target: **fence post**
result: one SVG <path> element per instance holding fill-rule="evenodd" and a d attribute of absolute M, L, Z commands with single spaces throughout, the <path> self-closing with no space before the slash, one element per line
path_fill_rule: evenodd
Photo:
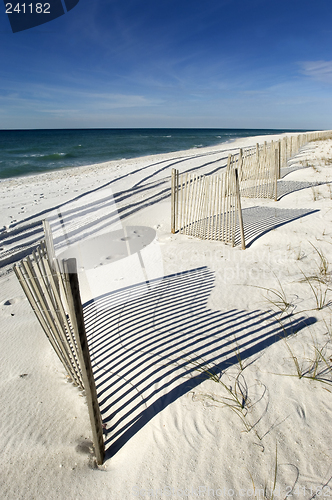
<path fill-rule="evenodd" d="M 50 226 L 49 221 L 45 219 L 45 220 L 42 221 L 44 233 L 45 235 L 45 243 L 47 251 L 51 266 L 54 271 L 58 271 L 55 268 L 54 262 L 56 259 L 55 252 L 53 240 L 52 233 Z"/>
<path fill-rule="evenodd" d="M 85 328 L 84 322 L 83 311 L 79 289 L 79 284 L 78 280 L 76 259 L 73 258 L 63 261 L 66 277 L 69 287 L 68 300 L 68 304 L 71 314 L 72 325 L 75 333 L 83 380 L 90 420 L 91 424 L 96 456 L 98 464 L 102 464 L 105 456 L 105 448 L 103 434 L 102 421 L 98 402 L 96 388 L 91 363 Z"/>
<path fill-rule="evenodd" d="M 241 201 L 239 185 L 238 171 L 239 170 L 235 169 L 235 176 L 236 194 L 238 207 L 239 225 L 241 237 L 241 245 L 243 250 L 246 249 L 245 243 L 245 239 L 243 223 L 242 212 L 241 205 Z"/>
<path fill-rule="evenodd" d="M 230 170 L 231 166 L 231 159 L 232 155 L 230 153 L 228 156 L 226 171 L 227 172 Z"/>
<path fill-rule="evenodd" d="M 277 201 L 277 184 L 279 173 L 279 156 L 278 149 L 275 149 L 275 171 L 274 175 L 275 179 L 274 196 L 274 201 Z"/>
<path fill-rule="evenodd" d="M 176 180 L 177 176 L 176 173 L 176 169 L 172 168 L 171 181 L 171 233 L 175 234 L 176 228 Z"/>
<path fill-rule="evenodd" d="M 242 174 L 243 155 L 243 151 L 241 147 L 239 150 L 238 168 L 238 174 L 240 179 L 242 180 L 243 175 Z"/>

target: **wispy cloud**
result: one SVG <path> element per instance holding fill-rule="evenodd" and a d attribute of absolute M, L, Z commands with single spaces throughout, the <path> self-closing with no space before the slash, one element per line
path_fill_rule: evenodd
<path fill-rule="evenodd" d="M 302 68 L 301 73 L 316 80 L 331 84 L 332 84 L 332 61 L 326 61 L 320 60 L 318 61 L 307 61 L 300 63 Z"/>
<path fill-rule="evenodd" d="M 8 87 L 0 86 L 0 101 L 2 105 L 16 107 L 36 107 L 39 111 L 54 108 L 63 108 L 64 104 L 74 105 L 76 109 L 95 109 L 107 111 L 107 109 L 144 108 L 160 104 L 160 100 L 143 95 L 131 93 L 99 92 L 88 90 L 77 89 L 70 87 L 53 87 L 46 84 L 32 84 L 24 86 L 17 85 L 14 91 Z"/>

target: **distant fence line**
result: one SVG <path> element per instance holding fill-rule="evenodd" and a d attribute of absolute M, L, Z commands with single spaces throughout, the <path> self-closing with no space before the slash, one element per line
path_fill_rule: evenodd
<path fill-rule="evenodd" d="M 328 139 L 332 137 L 332 132 L 331 130 L 325 131 L 309 132 L 285 137 L 279 140 L 280 146 L 280 167 L 287 167 L 287 161 L 297 154 L 302 147 L 306 144 L 313 141 L 318 140 Z"/>
<path fill-rule="evenodd" d="M 272 141 L 268 143 L 265 141 L 263 145 L 256 144 L 256 147 L 246 148 L 240 149 L 238 154 L 234 155 L 230 163 L 239 169 L 240 188 L 241 196 L 253 198 L 269 198 L 277 201 L 278 196 L 277 189 L 277 181 L 281 176 L 281 168 L 286 167 L 288 161 L 296 155 L 304 145 L 311 141 L 325 139 L 332 137 L 331 131 L 325 131 L 323 132 L 312 132 L 304 134 L 299 134 L 295 136 L 285 137 L 276 142 Z"/>
<path fill-rule="evenodd" d="M 74 384 L 85 391 L 97 461 L 98 465 L 103 463 L 105 452 L 102 423 L 87 341 L 77 274 L 76 259 L 70 259 L 63 261 L 64 272 L 60 272 L 59 266 L 54 256 L 49 256 L 45 242 L 41 241 L 40 245 L 32 255 L 27 257 L 14 266 L 14 271 L 31 306 L 48 339 Z M 50 238 L 49 231 L 45 238 Z"/>
<path fill-rule="evenodd" d="M 278 180 L 281 176 L 281 168 L 287 166 L 287 161 L 297 154 L 304 145 L 311 141 L 332 138 L 332 131 L 324 131 L 299 134 L 268 143 L 247 148 L 241 148 L 237 154 L 228 156 L 227 166 L 219 173 L 211 175 L 200 175 L 196 173 L 186 173 L 180 174 L 178 170 L 172 168 L 171 189 L 171 233 L 178 232 L 203 239 L 222 241 L 234 246 L 237 225 L 240 229 L 242 249 L 245 249 L 245 241 L 241 207 L 241 197 L 278 199 Z"/>

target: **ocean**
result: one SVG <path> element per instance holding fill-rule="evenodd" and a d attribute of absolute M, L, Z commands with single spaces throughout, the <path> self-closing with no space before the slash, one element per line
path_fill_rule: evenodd
<path fill-rule="evenodd" d="M 29 175 L 71 167 L 77 167 L 114 160 L 126 159 L 143 156 L 218 145 L 239 138 L 258 135 L 267 135 L 291 132 L 305 132 L 301 130 L 249 129 L 153 129 L 98 129 L 26 130 L 0 130 L 0 179 Z"/>

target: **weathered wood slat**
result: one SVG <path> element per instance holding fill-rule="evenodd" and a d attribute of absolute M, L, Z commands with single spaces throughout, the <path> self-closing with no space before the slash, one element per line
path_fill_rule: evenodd
<path fill-rule="evenodd" d="M 72 377 L 71 371 L 69 366 L 64 356 L 62 351 L 59 347 L 58 343 L 55 341 L 51 327 L 50 327 L 42 314 L 38 303 L 29 285 L 28 286 L 28 281 L 24 275 L 22 269 L 23 265 L 20 266 L 16 264 L 14 266 L 14 271 L 28 300 L 39 322 L 52 346 L 58 357 L 61 362 L 65 368 L 70 378 Z"/>
<path fill-rule="evenodd" d="M 38 284 L 38 288 L 37 293 L 44 313 L 47 318 L 47 322 L 51 325 L 51 329 L 55 339 L 59 346 L 70 368 L 72 378 L 77 385 L 81 385 L 79 374 L 76 372 L 75 365 L 72 354 L 70 350 L 62 322 L 60 320 L 58 314 L 58 304 L 54 302 L 54 296 L 52 296 L 52 291 L 46 280 L 46 276 L 42 274 L 41 269 L 35 253 L 34 254 L 35 266 L 29 258 L 28 259 L 30 271 L 34 278 L 36 284 Z"/>
<path fill-rule="evenodd" d="M 83 384 L 81 371 L 78 360 L 79 358 L 76 341 L 74 338 L 71 325 L 69 323 L 68 318 L 64 309 L 61 298 L 57 289 L 50 267 L 49 263 L 47 259 L 45 259 L 45 268 L 48 274 L 50 282 L 50 285 L 54 292 L 58 309 L 59 319 L 64 327 L 64 332 L 68 334 L 69 341 L 68 345 L 71 352 L 71 358 L 73 362 L 73 367 L 77 376 L 79 384 L 83 390 L 84 387 Z"/>
<path fill-rule="evenodd" d="M 177 188 L 176 183 L 176 169 L 172 169 L 171 186 L 171 231 L 174 235 L 175 232 L 176 222 L 176 192 Z"/>
<path fill-rule="evenodd" d="M 64 262 L 65 275 L 71 292 L 69 295 L 69 306 L 72 312 L 73 324 L 73 328 L 75 333 L 81 367 L 82 375 L 85 391 L 93 435 L 93 439 L 97 461 L 98 465 L 104 462 L 105 450 L 103 435 L 102 419 L 98 402 L 96 388 L 91 363 L 87 339 L 84 322 L 83 310 L 80 297 L 78 277 L 77 272 L 76 259 L 69 259 Z"/>

